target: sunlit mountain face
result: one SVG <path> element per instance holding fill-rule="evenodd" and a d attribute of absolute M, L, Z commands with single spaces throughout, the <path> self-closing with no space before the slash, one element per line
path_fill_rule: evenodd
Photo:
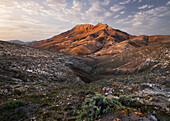
<path fill-rule="evenodd" d="M 12 40 L 14 39 L 26 41 L 36 40 L 40 40 L 48 38 L 54 35 L 70 29 L 79 24 L 91 24 L 95 25 L 99 22 L 106 23 L 113 28 L 122 30 L 127 32 L 132 35 L 145 35 L 143 34 L 152 35 L 168 35 L 170 31 L 170 26 L 169 22 L 170 16 L 170 1 L 166 0 L 61 0 L 0 0 L 0 40 Z"/>
<path fill-rule="evenodd" d="M 157 43 L 161 43 L 157 40 L 164 38 L 170 37 L 170 35 L 157 35 L 151 36 L 143 35 L 139 36 L 131 35 L 127 33 L 117 29 L 114 29 L 106 24 L 97 23 L 96 25 L 86 24 L 77 25 L 73 28 L 69 30 L 58 35 L 56 35 L 48 39 L 28 43 L 24 43 L 28 46 L 39 48 L 63 52 L 65 52 L 76 55 L 89 55 L 93 56 L 108 55 L 114 55 L 120 53 L 122 53 L 126 51 L 135 49 L 140 47 L 147 46 L 150 44 Z"/>

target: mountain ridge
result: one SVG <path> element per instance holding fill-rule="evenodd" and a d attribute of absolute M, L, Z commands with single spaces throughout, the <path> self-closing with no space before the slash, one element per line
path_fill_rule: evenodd
<path fill-rule="evenodd" d="M 89 24 L 77 25 L 73 28 L 72 29 L 62 33 L 58 35 L 56 35 L 49 39 L 31 43 L 27 44 L 26 45 L 34 47 L 50 49 L 51 50 L 58 50 L 61 52 L 66 52 L 77 55 L 85 55 L 92 54 L 101 48 L 105 46 L 107 46 L 115 44 L 116 42 L 120 42 L 127 39 L 132 36 L 128 34 L 128 33 L 120 31 L 121 30 L 114 29 L 105 24 L 98 23 L 98 24 L 94 26 Z"/>
<path fill-rule="evenodd" d="M 40 48 L 46 48 L 44 49 L 54 50 L 62 52 L 65 52 L 76 55 L 90 55 L 94 56 L 109 55 L 113 55 L 133 49 L 151 44 L 162 38 L 170 37 L 170 35 L 154 35 L 150 36 L 146 35 L 134 36 L 136 35 L 131 35 L 127 33 L 117 29 L 114 29 L 106 24 L 99 23 L 95 25 L 87 24 L 83 24 L 77 25 L 71 29 L 58 35 L 56 35 L 48 39 L 30 43 L 25 44 L 28 46 Z"/>

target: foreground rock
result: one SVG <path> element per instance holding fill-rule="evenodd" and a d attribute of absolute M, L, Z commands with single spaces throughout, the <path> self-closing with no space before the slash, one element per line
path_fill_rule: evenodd
<path fill-rule="evenodd" d="M 103 121 L 103 120 L 110 121 L 121 121 L 119 120 L 128 121 L 142 120 L 146 121 L 151 120 L 156 121 L 169 121 L 170 117 L 169 110 L 169 93 L 170 91 L 168 79 L 168 75 L 167 75 L 158 71 L 153 73 L 143 73 L 131 75 L 116 76 L 111 79 L 100 80 L 89 84 L 85 83 L 84 85 L 74 84 L 67 84 L 52 82 L 38 82 L 36 81 L 32 82 L 14 81 L 0 80 L 0 120 L 6 120 L 10 121 L 17 120 L 32 120 L 30 119 L 39 120 L 68 120 L 87 119 L 92 116 L 92 112 L 96 117 L 96 120 Z M 140 79 L 145 83 L 141 83 Z"/>

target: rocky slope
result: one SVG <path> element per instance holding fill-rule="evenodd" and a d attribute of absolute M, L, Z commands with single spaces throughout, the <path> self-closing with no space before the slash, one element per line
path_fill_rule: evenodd
<path fill-rule="evenodd" d="M 89 82 L 93 81 L 92 77 L 94 76 L 90 74 L 90 73 L 92 69 L 91 65 L 93 64 L 93 60 L 89 58 L 85 60 L 80 58 L 73 55 L 56 52 L 55 52 L 28 47 L 16 44 L 0 41 L 0 79 L 10 80 L 31 81 L 53 81 L 69 83 L 80 83 Z"/>
<path fill-rule="evenodd" d="M 83 85 L 75 84 L 67 84 L 52 82 L 36 82 L 38 81 L 30 82 L 25 82 L 17 80 L 10 80 L 0 79 L 0 121 L 16 121 L 20 120 L 24 121 L 37 120 L 44 120 L 63 121 L 65 120 L 74 121 L 78 119 L 83 120 L 89 119 L 91 121 L 95 120 L 98 121 L 139 121 L 139 120 L 146 121 L 170 121 L 170 116 L 169 112 L 170 108 L 169 102 L 170 94 L 170 89 L 169 72 L 163 72 L 155 71 L 157 72 L 144 73 L 112 77 L 112 79 L 104 79 L 93 82 L 89 84 L 87 83 Z M 91 113 L 95 112 L 95 116 L 98 116 L 98 118 L 91 117 Z M 103 107 L 110 105 L 107 109 Z M 103 113 L 105 109 L 107 113 Z M 92 103 L 92 105 L 87 105 Z"/>
<path fill-rule="evenodd" d="M 110 56 L 102 56 L 96 57 L 97 63 L 94 68 L 95 71 L 93 72 L 99 75 L 105 75 L 103 76 L 114 75 L 127 74 L 136 73 L 144 71 L 159 70 L 168 70 L 170 66 L 169 60 L 170 58 L 170 38 L 163 38 L 165 39 L 160 39 L 154 44 L 153 42 L 151 45 L 145 46 L 135 49 L 127 51 L 126 52 Z"/>

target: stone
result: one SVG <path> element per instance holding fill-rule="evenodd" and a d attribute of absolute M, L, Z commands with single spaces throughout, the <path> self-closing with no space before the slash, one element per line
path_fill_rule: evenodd
<path fill-rule="evenodd" d="M 131 113 L 130 117 L 130 121 L 139 121 L 140 118 L 135 114 L 133 113 Z"/>

